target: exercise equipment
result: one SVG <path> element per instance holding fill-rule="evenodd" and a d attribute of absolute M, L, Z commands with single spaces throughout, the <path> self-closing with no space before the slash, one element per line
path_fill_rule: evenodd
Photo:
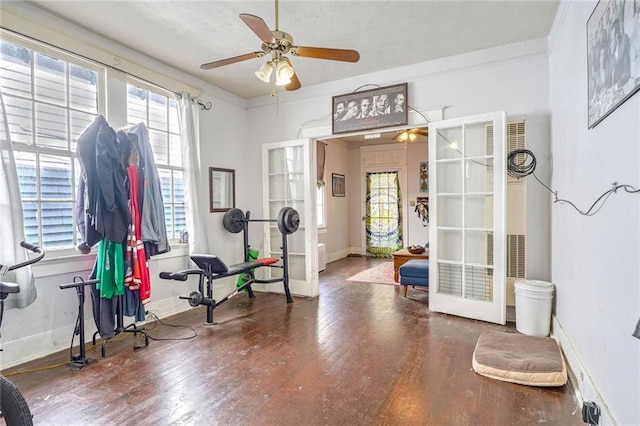
<path fill-rule="evenodd" d="M 186 281 L 189 275 L 195 275 L 199 276 L 198 290 L 192 292 L 187 296 L 179 296 L 180 299 L 187 300 L 192 307 L 203 305 L 207 306 L 207 317 L 206 324 L 216 324 L 213 320 L 213 310 L 220 305 L 246 289 L 250 290 L 251 284 L 264 281 L 255 279 L 254 269 L 258 267 L 272 265 L 278 262 L 279 258 L 265 258 L 233 265 L 229 267 L 219 258 L 215 255 L 195 254 L 190 256 L 191 259 L 200 269 L 188 269 L 173 273 L 169 272 L 160 272 L 160 278 L 181 281 Z M 249 279 L 235 290 L 219 300 L 213 299 L 213 281 L 220 278 L 237 275 L 239 274 L 246 275 Z M 287 284 L 285 286 L 288 299 L 288 303 L 292 303 Z M 251 292 L 250 297 L 254 297 Z"/>
<path fill-rule="evenodd" d="M 199 276 L 198 290 L 193 291 L 187 296 L 179 297 L 185 300 L 193 307 L 203 305 L 207 306 L 207 314 L 206 324 L 216 324 L 213 320 L 213 310 L 220 305 L 243 291 L 247 291 L 250 298 L 256 297 L 250 285 L 255 283 L 264 284 L 283 282 L 287 304 L 294 303 L 289 288 L 288 257 L 288 235 L 296 232 L 300 224 L 300 218 L 298 212 L 290 207 L 283 207 L 279 212 L 277 219 L 251 219 L 249 210 L 245 213 L 236 208 L 227 211 L 223 217 L 223 227 L 231 233 L 243 232 L 244 252 L 244 262 L 228 266 L 218 256 L 205 254 L 194 254 L 189 257 L 200 269 L 189 269 L 176 272 L 160 272 L 160 278 L 185 282 L 190 274 Z M 282 235 L 282 258 L 268 258 L 254 259 L 253 254 L 257 255 L 257 251 L 250 248 L 248 241 L 248 226 L 249 222 L 277 222 L 279 231 Z M 239 275 L 236 289 L 219 300 L 213 299 L 213 283 L 216 279 Z M 267 279 L 256 279 L 254 270 L 259 267 L 266 267 L 279 268 L 283 270 L 282 277 Z M 276 264 L 281 260 L 282 264 Z"/>
<path fill-rule="evenodd" d="M 71 342 L 70 355 L 70 360 L 69 364 L 70 370 L 75 371 L 96 360 L 94 359 L 86 357 L 85 334 L 84 312 L 85 294 L 85 286 L 99 283 L 98 279 L 84 280 L 79 276 L 75 276 L 72 283 L 63 284 L 58 287 L 61 289 L 75 288 L 78 299 L 78 314 L 74 331 Z M 74 338 L 77 334 L 79 337 L 79 354 L 73 355 Z"/>
<path fill-rule="evenodd" d="M 0 419 L 2 424 L 32 426 L 33 424 L 32 415 L 26 401 L 20 392 L 11 381 L 0 373 Z M 0 326 L 2 323 L 4 308 L 4 300 L 11 294 L 20 293 L 20 285 L 13 282 L 3 282 L 2 278 L 9 272 L 38 262 L 45 257 L 45 252 L 39 247 L 23 241 L 20 246 L 38 255 L 33 258 L 28 258 L 24 261 L 13 265 L 4 265 L 0 262 Z"/>
<path fill-rule="evenodd" d="M 298 230 L 300 219 L 298 212 L 294 209 L 290 207 L 284 207 L 279 211 L 277 219 L 251 219 L 249 210 L 246 215 L 239 209 L 235 208 L 227 211 L 223 217 L 223 225 L 225 229 L 232 233 L 240 233 L 244 228 L 246 223 L 251 222 L 277 222 L 279 230 L 283 234 L 291 234 Z"/>

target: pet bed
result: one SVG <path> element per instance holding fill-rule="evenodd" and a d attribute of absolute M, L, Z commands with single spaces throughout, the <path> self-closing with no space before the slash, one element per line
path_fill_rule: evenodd
<path fill-rule="evenodd" d="M 559 347 L 555 340 L 551 338 L 530 336 L 517 333 L 490 330 L 483 332 L 478 341 L 473 356 L 473 368 L 478 374 L 498 380 L 532 386 L 550 387 L 564 385 L 567 380 L 566 366 Z"/>

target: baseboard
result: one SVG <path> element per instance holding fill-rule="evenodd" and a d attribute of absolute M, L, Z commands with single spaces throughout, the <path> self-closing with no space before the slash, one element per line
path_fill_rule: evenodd
<path fill-rule="evenodd" d="M 601 395 L 569 338 L 564 331 L 563 327 L 554 315 L 552 318 L 552 336 L 559 344 L 567 364 L 569 381 L 570 381 L 574 391 L 577 404 L 577 408 L 581 409 L 584 401 L 592 401 L 596 403 L 600 409 L 601 415 L 599 425 L 616 425 L 617 423 L 614 419 Z"/>
<path fill-rule="evenodd" d="M 52 330 L 3 343 L 0 355 L 0 366 L 3 370 L 65 350 L 69 350 L 74 329 L 70 324 Z M 155 302 L 151 302 L 145 306 L 146 310 L 153 313 L 160 318 L 164 318 L 192 308 L 187 301 L 172 297 Z M 85 316 L 85 342 L 86 348 L 93 343 L 93 337 L 97 330 L 92 314 L 89 309 Z M 79 337 L 75 336 L 73 354 L 79 354 Z M 133 322 L 133 318 L 125 317 L 125 327 Z M 143 325 L 142 321 L 136 325 Z"/>
<path fill-rule="evenodd" d="M 363 250 L 361 249 L 352 247 L 348 247 L 348 248 L 343 249 L 329 253 L 327 255 L 327 263 L 328 263 L 345 258 L 349 255 L 352 254 L 360 254 L 364 255 L 364 253 L 359 253 Z"/>

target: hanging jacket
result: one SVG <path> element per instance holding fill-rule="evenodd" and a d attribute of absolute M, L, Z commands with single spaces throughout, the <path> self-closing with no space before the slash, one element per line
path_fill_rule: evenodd
<path fill-rule="evenodd" d="M 94 120 L 77 139 L 77 152 L 81 170 L 80 183 L 78 189 L 76 212 L 76 217 L 79 231 L 82 241 L 90 247 L 95 245 L 103 236 L 95 229 L 94 224 L 97 202 L 99 195 L 99 187 L 97 175 L 96 160 L 96 153 L 97 137 L 99 129 L 103 126 L 108 126 L 104 117 L 100 115 L 94 119 Z"/>
<path fill-rule="evenodd" d="M 109 240 L 118 243 L 124 243 L 131 219 L 128 204 L 127 175 L 123 165 L 124 150 L 127 148 L 118 143 L 116 132 L 108 126 L 103 126 L 99 129 L 96 150 L 96 165 L 101 195 L 99 199 L 95 222 L 96 230 Z"/>
<path fill-rule="evenodd" d="M 142 194 L 141 219 L 141 237 L 147 251 L 147 256 L 150 256 L 163 253 L 170 251 L 166 228 L 164 206 L 160 179 L 156 166 L 148 135 L 147 129 L 144 123 L 139 123 L 131 128 L 128 133 L 130 137 L 135 136 L 140 158 L 139 163 L 143 180 Z"/>
<path fill-rule="evenodd" d="M 94 245 L 104 237 L 114 242 L 123 243 L 125 239 L 130 218 L 127 201 L 126 173 L 122 161 L 123 155 L 122 148 L 118 143 L 115 131 L 111 129 L 103 116 L 97 116 L 91 124 L 80 136 L 77 141 L 77 149 L 81 170 L 81 180 L 78 189 L 78 196 L 76 210 L 76 215 L 78 227 L 83 242 L 90 247 Z"/>

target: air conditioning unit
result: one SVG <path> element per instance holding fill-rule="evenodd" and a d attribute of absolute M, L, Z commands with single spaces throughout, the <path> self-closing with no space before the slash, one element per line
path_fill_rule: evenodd
<path fill-rule="evenodd" d="M 318 272 L 322 271 L 326 269 L 326 253 L 325 246 L 323 243 L 319 243 L 318 246 Z"/>
<path fill-rule="evenodd" d="M 517 279 L 534 279 L 550 281 L 550 219 L 551 197 L 544 187 L 532 175 L 520 179 L 507 176 L 507 187 L 506 200 L 507 204 L 506 287 L 506 306 L 515 306 L 514 284 Z M 507 155 L 515 149 L 530 149 L 537 159 L 536 176 L 543 182 L 550 183 L 549 124 L 548 118 L 544 116 L 510 117 L 507 124 L 506 147 Z M 486 130 L 488 147 L 488 152 L 493 152 L 493 126 L 487 126 Z M 487 241 L 492 256 L 492 241 Z M 523 161 L 517 157 L 516 161 Z"/>

